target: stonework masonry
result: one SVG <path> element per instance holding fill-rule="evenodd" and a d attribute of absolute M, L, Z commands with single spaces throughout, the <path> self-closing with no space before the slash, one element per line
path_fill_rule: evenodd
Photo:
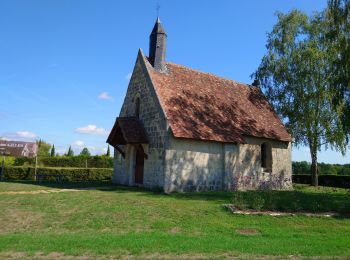
<path fill-rule="evenodd" d="M 167 192 L 180 191 L 240 190 L 253 189 L 292 189 L 291 172 L 291 143 L 287 142 L 246 136 L 246 144 L 237 144 L 174 138 L 170 129 L 149 75 L 147 71 L 146 64 L 141 51 L 139 53 L 119 117 L 126 117 L 135 116 L 136 104 L 135 99 L 140 98 L 140 110 L 139 117 L 143 124 L 150 142 L 142 145 L 147 157 L 144 162 L 144 179 L 143 186 L 147 188 L 158 187 Z M 113 182 L 118 184 L 134 186 L 136 149 L 134 145 L 128 144 L 121 148 L 125 150 L 125 159 L 115 150 L 115 164 Z M 271 148 L 272 166 L 270 171 L 266 171 L 261 166 L 261 143 L 268 143 Z"/>
<path fill-rule="evenodd" d="M 290 157 L 291 156 L 290 143 L 271 141 L 273 162 L 271 172 L 264 172 L 261 166 L 261 154 L 260 145 L 268 140 L 264 139 L 248 137 L 247 144 L 229 144 L 214 142 L 192 140 L 180 139 L 176 139 L 170 136 L 169 148 L 166 151 L 166 156 L 165 181 L 164 190 L 169 192 L 176 191 L 240 190 L 255 189 L 292 189 Z"/>
<path fill-rule="evenodd" d="M 140 113 L 139 117 L 144 126 L 148 136 L 149 144 L 143 144 L 144 151 L 149 156 L 144 162 L 144 182 L 143 186 L 150 188 L 157 187 L 163 187 L 164 183 L 165 148 L 166 128 L 166 120 L 158 99 L 147 72 L 142 55 L 140 51 L 138 56 L 123 105 L 120 113 L 120 117 L 124 117 L 135 116 L 135 102 L 136 98 L 140 98 Z M 128 144 L 124 147 L 126 156 L 123 159 L 116 151 L 113 182 L 126 185 L 134 185 L 134 176 L 136 151 L 134 146 Z"/>

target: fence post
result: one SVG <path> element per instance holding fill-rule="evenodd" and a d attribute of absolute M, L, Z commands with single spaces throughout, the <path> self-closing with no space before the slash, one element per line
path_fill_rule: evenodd
<path fill-rule="evenodd" d="M 35 158 L 35 163 L 34 178 L 35 183 L 37 180 L 37 155 Z"/>
<path fill-rule="evenodd" d="M 5 156 L 3 156 L 2 164 L 0 177 L 0 181 L 4 180 L 3 179 L 4 172 L 5 160 Z"/>

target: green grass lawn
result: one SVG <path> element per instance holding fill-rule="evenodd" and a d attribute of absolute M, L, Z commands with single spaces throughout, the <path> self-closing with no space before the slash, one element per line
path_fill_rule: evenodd
<path fill-rule="evenodd" d="M 0 258 L 30 258 L 36 255 L 45 255 L 48 259 L 68 256 L 107 257 L 133 256 L 143 258 L 220 258 L 236 256 L 249 258 L 253 256 L 350 256 L 350 219 L 344 218 L 308 217 L 303 216 L 283 217 L 235 215 L 224 209 L 221 204 L 230 203 L 237 198 L 233 193 L 223 192 L 197 193 L 178 193 L 169 195 L 131 188 L 101 185 L 97 188 L 76 192 L 18 194 L 8 194 L 9 191 L 28 191 L 63 188 L 82 188 L 84 184 L 75 185 L 69 184 L 36 185 L 32 183 L 19 183 L 1 182 L 0 187 Z M 350 211 L 350 193 L 344 189 L 323 188 L 315 189 L 299 184 L 293 192 L 274 192 L 278 206 L 283 201 L 290 203 L 292 210 L 296 203 L 300 204 L 299 208 L 308 209 L 308 203 L 314 203 L 318 201 L 321 206 L 316 211 L 333 210 L 343 212 Z M 253 196 L 251 192 L 243 192 L 240 199 L 249 201 Z M 254 230 L 253 234 L 243 234 L 238 230 Z M 297 198 L 297 202 L 290 201 Z"/>

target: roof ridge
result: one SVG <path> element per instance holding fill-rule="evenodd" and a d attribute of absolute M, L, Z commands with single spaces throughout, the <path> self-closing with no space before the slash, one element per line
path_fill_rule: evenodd
<path fill-rule="evenodd" d="M 221 76 L 218 75 L 213 73 L 201 71 L 202 70 L 192 68 L 184 65 L 179 64 L 172 62 L 167 61 L 166 64 L 168 64 L 180 67 L 203 74 L 206 74 L 217 78 L 223 80 L 229 81 L 236 84 L 243 85 L 249 88 L 250 89 L 252 89 L 253 86 L 250 84 L 245 83 L 236 81 L 236 80 L 231 79 Z"/>

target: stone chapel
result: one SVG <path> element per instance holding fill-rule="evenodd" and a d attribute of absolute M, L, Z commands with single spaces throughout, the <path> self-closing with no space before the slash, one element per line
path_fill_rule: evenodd
<path fill-rule="evenodd" d="M 169 62 L 166 59 L 167 35 L 158 17 L 150 35 L 149 48 L 149 55 L 145 56 L 140 48 L 122 107 L 109 136 L 107 142 L 115 148 L 113 182 L 117 184 L 150 188 L 162 188 L 165 192 L 182 191 L 269 189 L 288 189 L 292 188 L 291 171 L 291 136 L 259 88 L 258 84 L 249 85 L 240 83 L 214 75 Z"/>

